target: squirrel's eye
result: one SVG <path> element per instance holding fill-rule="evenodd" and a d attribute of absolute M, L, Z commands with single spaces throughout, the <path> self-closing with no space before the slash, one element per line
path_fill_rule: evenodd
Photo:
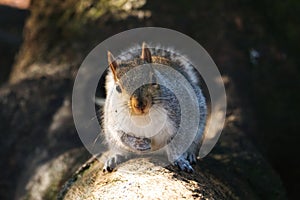
<path fill-rule="evenodd" d="M 121 93 L 121 89 L 119 85 L 116 85 L 116 89 L 118 93 Z"/>

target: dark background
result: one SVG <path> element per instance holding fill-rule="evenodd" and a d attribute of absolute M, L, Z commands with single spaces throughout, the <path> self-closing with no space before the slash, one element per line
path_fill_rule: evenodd
<path fill-rule="evenodd" d="M 102 24 L 105 28 L 100 38 L 105 38 L 117 32 L 143 25 L 165 27 L 177 30 L 186 34 L 197 40 L 210 54 L 220 69 L 223 76 L 228 77 L 232 80 L 238 92 L 239 103 L 235 106 L 243 108 L 245 118 L 240 128 L 248 135 L 259 150 L 267 159 L 279 174 L 290 198 L 295 200 L 299 188 L 300 168 L 298 149 L 299 144 L 300 98 L 300 58 L 298 54 L 300 50 L 300 19 L 298 15 L 300 11 L 300 2 L 296 0 L 281 1 L 277 0 L 230 1 L 230 3 L 221 1 L 206 2 L 198 1 L 177 1 L 158 1 L 148 2 L 141 8 L 150 11 L 151 15 L 132 26 L 123 26 L 113 27 L 109 20 Z M 0 10 L 0 85 L 7 85 L 15 58 L 22 43 L 22 33 L 25 20 L 31 13 L 27 10 L 19 10 L 2 6 Z M 250 54 L 254 49 L 259 55 L 254 61 Z M 130 17 L 124 20 L 130 21 Z"/>

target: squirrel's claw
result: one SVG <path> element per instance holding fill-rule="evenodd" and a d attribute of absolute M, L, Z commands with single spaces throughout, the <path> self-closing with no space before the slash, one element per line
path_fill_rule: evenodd
<path fill-rule="evenodd" d="M 177 159 L 174 163 L 174 165 L 176 165 L 180 170 L 185 171 L 190 173 L 194 172 L 194 170 L 189 161 L 182 156 L 181 157 Z"/>
<path fill-rule="evenodd" d="M 196 164 L 197 159 L 196 158 L 195 154 L 191 153 L 187 153 L 187 156 L 186 157 L 189 162 L 189 163 L 194 164 Z"/>
<path fill-rule="evenodd" d="M 103 172 L 108 171 L 108 172 L 112 172 L 116 167 L 119 164 L 125 160 L 124 158 L 125 157 L 119 154 L 116 154 L 114 155 L 107 159 L 107 160 L 104 165 L 103 170 Z"/>

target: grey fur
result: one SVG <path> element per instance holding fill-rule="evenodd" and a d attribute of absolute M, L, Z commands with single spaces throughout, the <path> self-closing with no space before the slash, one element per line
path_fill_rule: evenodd
<path fill-rule="evenodd" d="M 191 165 L 196 162 L 196 155 L 198 155 L 205 126 L 207 110 L 205 98 L 202 93 L 199 83 L 200 77 L 198 73 L 193 66 L 193 64 L 185 57 L 178 52 L 170 48 L 163 48 L 158 45 L 149 47 L 152 57 L 162 58 L 168 61 L 158 64 L 167 64 L 174 69 L 181 73 L 190 83 L 196 95 L 200 114 L 200 118 L 198 131 L 194 140 L 188 149 L 186 153 L 178 157 L 178 159 L 173 163 L 178 166 L 180 170 L 184 170 L 190 172 L 194 171 Z M 118 132 L 124 130 L 117 130 L 118 122 L 120 125 L 124 121 L 114 121 L 113 110 L 122 112 L 126 112 L 126 104 L 129 99 L 120 99 L 120 105 L 115 105 L 111 103 L 113 100 L 126 97 L 116 97 L 117 93 L 111 91 L 115 90 L 113 83 L 113 75 L 110 71 L 106 78 L 106 82 L 107 98 L 105 103 L 103 123 L 106 142 L 108 143 L 110 150 L 110 156 L 105 164 L 104 169 L 111 171 L 120 161 L 117 160 L 118 156 L 123 158 L 119 160 L 125 161 L 124 157 L 130 157 L 135 154 L 140 154 L 144 153 L 128 147 L 123 141 L 143 141 L 131 136 L 131 140 L 127 139 L 123 133 L 121 141 L 121 136 Z M 166 112 L 167 120 L 166 130 L 168 130 L 167 139 L 169 142 L 176 134 L 176 132 L 180 123 L 180 107 L 177 97 L 166 87 L 160 85 L 158 93 L 153 93 L 153 106 L 155 105 L 160 111 Z M 140 57 L 142 51 L 140 46 L 136 46 L 124 51 L 118 56 L 116 60 L 119 66 L 119 74 L 127 74 L 128 69 L 145 63 Z M 131 90 L 130 85 L 134 80 L 130 80 L 122 83 L 127 90 Z M 167 154 L 171 157 L 176 151 L 174 146 L 167 149 Z M 165 79 L 155 72 L 153 76 L 162 81 Z M 137 74 L 138 77 L 148 73 Z M 125 115 L 124 113 L 120 113 L 120 115 Z M 167 138 L 163 138 L 160 140 L 164 140 Z M 153 63 L 157 62 L 154 59 Z"/>

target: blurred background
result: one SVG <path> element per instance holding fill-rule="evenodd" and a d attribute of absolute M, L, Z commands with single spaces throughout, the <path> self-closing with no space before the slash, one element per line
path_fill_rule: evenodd
<path fill-rule="evenodd" d="M 59 1 L 35 0 L 21 5 L 0 0 L 0 33 L 0 87 L 7 87 L 39 73 L 44 70 L 48 71 L 55 70 L 50 65 L 54 63 L 61 68 L 62 64 L 69 62 L 72 69 L 76 70 L 86 54 L 96 45 L 108 37 L 125 30 L 137 27 L 150 26 L 164 27 L 179 31 L 191 37 L 200 43 L 209 53 L 219 68 L 224 80 L 232 84 L 227 89 L 227 95 L 231 103 L 228 112 L 235 112 L 234 117 L 239 118 L 237 125 L 240 129 L 266 159 L 280 176 L 289 198 L 294 200 L 298 197 L 300 170 L 299 150 L 300 94 L 300 36 L 300 1 L 296 0 L 233 0 L 229 2 L 220 0 L 210 1 L 188 0 L 155 0 L 81 1 L 76 2 L 69 0 L 63 2 Z M 43 67 L 39 68 L 31 63 L 43 63 Z M 6 130 L 0 130 L 3 139 Z M 7 163 L 1 163 L 2 168 Z M 4 119 L 0 123 L 7 123 Z M 7 126 L 2 124 L 2 128 Z"/>

